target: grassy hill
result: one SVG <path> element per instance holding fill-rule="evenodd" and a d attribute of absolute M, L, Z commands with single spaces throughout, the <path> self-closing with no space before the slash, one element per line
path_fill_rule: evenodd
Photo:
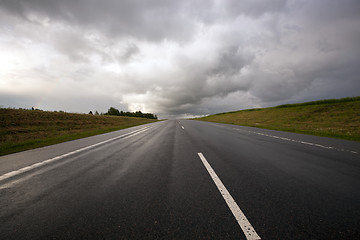
<path fill-rule="evenodd" d="M 324 100 L 295 104 L 287 104 L 274 107 L 243 110 L 234 112 L 222 113 L 196 119 L 204 121 L 232 124 L 255 127 L 277 130 L 301 133 L 338 138 L 360 141 L 360 97 L 355 97 L 351 98 L 335 99 Z"/>
<path fill-rule="evenodd" d="M 97 115 L 79 114 L 60 112 L 51 112 L 35 110 L 0 109 L 0 155 L 2 155 L 39 147 L 90 136 L 126 128 L 156 121 L 151 119 L 128 117 Z"/>

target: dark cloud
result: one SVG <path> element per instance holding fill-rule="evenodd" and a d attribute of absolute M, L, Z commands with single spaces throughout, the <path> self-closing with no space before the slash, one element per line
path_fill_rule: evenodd
<path fill-rule="evenodd" d="M 137 45 L 133 43 L 130 43 L 125 49 L 125 50 L 120 60 L 125 62 L 130 60 L 133 56 L 139 53 L 140 51 Z"/>
<path fill-rule="evenodd" d="M 226 11 L 228 14 L 237 16 L 240 15 L 248 15 L 256 17 L 258 17 L 266 13 L 274 13 L 281 12 L 285 10 L 287 4 L 287 0 L 272 0 L 271 2 L 267 0 L 255 0 L 231 1 L 225 0 L 223 4 L 224 4 Z"/>
<path fill-rule="evenodd" d="M 24 0 L 2 0 L 0 5 L 12 13 L 31 21 L 34 14 L 41 17 L 89 28 L 93 28 L 114 36 L 133 36 L 144 39 L 155 40 L 166 38 L 182 38 L 186 39 L 187 35 L 191 35 L 194 27 L 188 16 L 188 12 L 184 8 L 191 4 L 187 1 L 176 1 L 152 0 L 148 1 L 130 0 L 119 1 L 115 0 L 100 1 L 94 0 Z M 202 6 L 209 5 L 205 1 Z"/>

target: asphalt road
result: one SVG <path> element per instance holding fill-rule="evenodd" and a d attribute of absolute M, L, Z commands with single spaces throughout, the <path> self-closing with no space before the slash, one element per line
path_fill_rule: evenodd
<path fill-rule="evenodd" d="M 186 120 L 169 120 L 19 153 L 0 157 L 0 239 L 258 239 L 322 239 L 360 239 L 360 143 L 348 141 L 245 127 Z"/>

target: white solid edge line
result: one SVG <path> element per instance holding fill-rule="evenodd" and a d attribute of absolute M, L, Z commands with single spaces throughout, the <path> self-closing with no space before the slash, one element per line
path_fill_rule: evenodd
<path fill-rule="evenodd" d="M 202 153 L 198 153 L 198 155 L 203 163 L 208 172 L 216 185 L 234 216 L 245 235 L 247 240 L 261 240 L 261 239 L 253 227 L 244 214 L 230 194 L 217 175 L 205 158 Z"/>
<path fill-rule="evenodd" d="M 44 165 L 64 158 L 74 154 L 77 153 L 90 149 L 103 144 L 120 138 L 125 137 L 132 135 L 133 136 L 145 131 L 146 131 L 153 127 L 145 127 L 140 129 L 118 136 L 110 139 L 85 147 L 76 150 L 53 158 L 42 161 L 26 167 L 20 168 L 22 169 L 17 170 L 4 174 L 0 176 L 0 181 L 7 179 L 22 173 L 26 172 Z"/>

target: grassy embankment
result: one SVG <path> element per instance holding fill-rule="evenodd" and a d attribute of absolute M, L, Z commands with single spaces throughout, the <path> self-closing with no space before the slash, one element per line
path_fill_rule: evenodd
<path fill-rule="evenodd" d="M 251 109 L 225 113 L 221 113 L 197 119 L 205 121 L 232 124 L 255 127 L 284 131 L 300 133 L 337 138 L 360 141 L 360 97 L 324 100 L 295 104 L 289 104 L 266 108 Z"/>
<path fill-rule="evenodd" d="M 72 140 L 104 133 L 139 125 L 156 121 L 157 120 L 131 117 L 107 116 L 99 116 L 84 114 L 79 114 L 59 112 L 52 112 L 32 110 L 0 109 L 0 155 L 12 153 L 35 148 Z"/>

